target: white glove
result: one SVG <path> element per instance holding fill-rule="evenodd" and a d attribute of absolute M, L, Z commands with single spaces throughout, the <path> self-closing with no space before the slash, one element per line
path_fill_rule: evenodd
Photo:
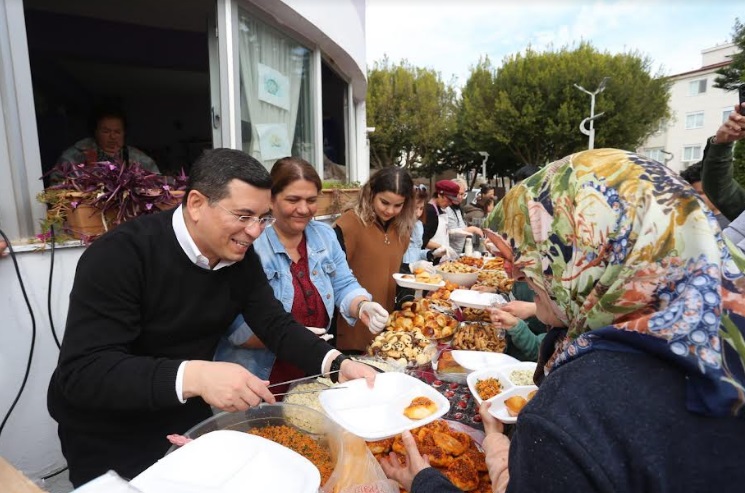
<path fill-rule="evenodd" d="M 376 334 L 382 332 L 385 327 L 389 317 L 389 313 L 378 303 L 370 301 L 362 302 L 362 306 L 359 311 L 359 317 L 362 318 L 364 314 L 368 320 L 367 325 L 371 333 Z"/>
<path fill-rule="evenodd" d="M 310 327 L 306 327 L 306 329 L 307 329 L 316 335 L 320 338 L 326 341 L 328 341 L 334 337 L 332 334 L 328 334 L 326 328 Z"/>
<path fill-rule="evenodd" d="M 453 260 L 458 258 L 458 256 L 454 249 L 448 246 L 441 246 L 433 251 L 433 257 L 437 258 L 444 257 L 445 260 Z"/>
<path fill-rule="evenodd" d="M 409 269 L 411 273 L 414 273 L 416 269 L 421 269 L 430 274 L 435 274 L 435 269 L 432 263 L 428 261 L 424 260 L 420 260 L 409 264 Z"/>

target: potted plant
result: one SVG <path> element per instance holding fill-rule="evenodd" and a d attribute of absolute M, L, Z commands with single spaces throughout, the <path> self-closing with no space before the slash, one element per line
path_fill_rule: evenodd
<path fill-rule="evenodd" d="M 58 231 L 66 230 L 75 237 L 85 240 L 90 240 L 117 225 L 140 215 L 167 209 L 178 205 L 186 187 L 187 178 L 183 171 L 176 177 L 162 176 L 143 169 L 138 163 L 132 162 L 123 167 L 109 162 L 98 162 L 91 165 L 63 163 L 55 167 L 48 173 L 56 183 L 46 188 L 37 198 L 48 205 L 47 219 L 43 222 L 43 228 L 46 232 L 53 223 Z"/>
<path fill-rule="evenodd" d="M 360 186 L 358 182 L 346 183 L 334 180 L 323 181 L 322 189 L 317 201 L 318 207 L 317 215 L 321 216 L 341 213 L 348 205 L 358 198 L 360 190 Z"/>

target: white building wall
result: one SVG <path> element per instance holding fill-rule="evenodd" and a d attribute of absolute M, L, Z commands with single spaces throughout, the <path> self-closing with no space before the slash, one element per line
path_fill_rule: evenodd
<path fill-rule="evenodd" d="M 25 390 L 0 436 L 0 455 L 31 478 L 38 478 L 65 465 L 56 432 L 56 424 L 47 413 L 46 400 L 48 382 L 57 361 L 58 351 L 51 334 L 47 311 L 47 287 L 51 255 L 25 246 L 17 256 L 22 279 L 36 320 L 36 345 Z M 311 2 L 300 0 L 288 0 L 284 3 L 268 0 L 252 0 L 252 4 L 266 11 L 279 10 L 275 14 L 281 25 L 299 32 L 334 63 L 352 87 L 355 117 L 351 138 L 356 142 L 356 180 L 365 181 L 369 173 L 368 149 L 366 142 L 364 101 L 366 89 L 365 66 L 364 0 L 342 0 Z M 32 334 L 32 325 L 11 259 L 0 259 L 0 396 L 0 420 L 5 416 L 24 378 Z M 3 115 L 0 120 L 0 191 L 14 190 L 6 180 L 12 175 L 10 160 L 16 157 L 14 148 L 28 153 L 19 159 L 35 159 L 27 164 L 39 170 L 38 149 L 27 138 L 18 144 L 17 129 L 29 127 L 22 115 L 34 115 L 27 55 L 24 50 L 26 59 L 9 66 L 27 68 L 19 73 L 11 73 L 16 80 L 26 80 L 22 87 L 17 87 L 8 70 L 4 71 L 2 79 L 8 83 L 0 98 Z M 61 249 L 56 252 L 51 303 L 54 323 L 61 340 L 67 314 L 69 294 L 78 260 L 83 251 L 82 247 Z M 28 215 L 26 207 L 41 207 L 30 199 L 21 205 L 8 194 L 0 194 L 0 219 L 10 219 L 13 224 L 11 239 L 16 240 L 22 230 L 18 218 L 39 217 L 44 214 Z M 7 30 L 0 30 L 0 37 L 6 36 L 6 48 L 8 38 L 26 37 L 23 23 L 16 22 Z M 0 0 L 0 12 L 22 12 L 22 0 Z M 11 101 L 24 111 L 6 112 L 8 90 L 26 95 L 20 100 L 14 95 Z M 1 52 L 0 62 L 11 60 L 9 52 Z M 35 127 L 27 130 L 35 136 Z"/>
<path fill-rule="evenodd" d="M 736 51 L 736 46 L 729 44 L 702 51 L 703 69 L 674 76 L 670 95 L 670 105 L 672 117 L 662 131 L 650 136 L 637 152 L 657 158 L 654 151 L 663 150 L 673 155 L 664 155 L 669 160 L 666 164 L 678 172 L 702 158 L 684 161 L 685 147 L 698 146 L 701 153 L 705 147 L 707 138 L 714 135 L 723 121 L 723 112 L 733 110 L 738 100 L 737 92 L 729 92 L 714 87 L 718 66 L 710 67 L 730 59 L 727 57 Z M 686 128 L 687 115 L 703 112 L 703 125 L 698 128 Z M 706 91 L 699 94 L 690 94 L 690 83 L 706 79 Z"/>

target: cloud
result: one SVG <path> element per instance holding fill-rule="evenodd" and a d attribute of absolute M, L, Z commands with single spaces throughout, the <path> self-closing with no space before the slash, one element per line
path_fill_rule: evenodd
<path fill-rule="evenodd" d="M 462 0 L 456 3 L 443 0 L 367 0 L 367 48 L 369 64 L 386 54 L 394 61 L 405 59 L 418 66 L 430 67 L 440 72 L 446 81 L 455 74 L 459 85 L 465 83 L 471 67 L 486 54 L 498 66 L 505 57 L 525 50 L 529 45 L 538 50 L 575 45 L 583 40 L 591 42 L 597 49 L 614 53 L 636 51 L 653 59 L 653 73 L 673 74 L 701 67 L 701 50 L 728 41 L 735 17 L 743 15 L 737 2 L 718 3 L 715 9 L 700 1 L 644 1 L 640 0 L 610 1 L 514 1 Z"/>

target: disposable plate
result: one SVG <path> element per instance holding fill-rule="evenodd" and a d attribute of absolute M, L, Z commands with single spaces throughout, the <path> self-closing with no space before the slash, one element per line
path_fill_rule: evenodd
<path fill-rule="evenodd" d="M 291 450 L 264 438 L 243 432 L 228 430 L 218 430 L 206 434 L 167 455 L 131 481 L 131 485 L 146 493 L 219 493 L 239 491 L 272 491 L 288 491 L 310 493 L 319 491 L 321 477 L 318 469 L 307 459 Z"/>
<path fill-rule="evenodd" d="M 476 385 L 478 381 L 493 378 L 497 379 L 501 385 L 502 390 L 497 396 L 510 390 L 515 387 L 512 383 L 500 370 L 493 368 L 486 369 L 470 373 L 467 378 L 467 384 L 475 400 L 480 404 L 484 401 L 476 390 Z M 496 396 L 492 396 L 489 400 L 496 398 Z"/>
<path fill-rule="evenodd" d="M 412 276 L 413 274 L 394 273 L 392 276 L 398 285 L 404 288 L 419 290 L 433 291 L 439 289 L 445 285 L 444 279 L 437 283 L 428 283 L 418 282 L 412 279 L 408 279 L 403 276 Z"/>
<path fill-rule="evenodd" d="M 452 350 L 453 359 L 461 366 L 472 371 L 479 370 L 491 367 L 497 367 L 519 363 L 519 360 L 511 356 L 501 353 L 482 351 L 460 350 Z"/>
<path fill-rule="evenodd" d="M 393 436 L 400 433 L 429 423 L 446 414 L 450 405 L 448 400 L 431 386 L 413 377 L 403 373 L 383 373 L 376 376 L 374 388 L 369 388 L 363 378 L 344 383 L 345 389 L 320 393 L 321 406 L 331 419 L 350 432 L 366 440 L 373 441 Z M 437 405 L 437 411 L 426 418 L 419 420 L 412 420 L 405 416 L 403 412 L 415 397 L 427 397 Z"/>
<path fill-rule="evenodd" d="M 501 393 L 489 400 L 491 404 L 489 411 L 490 414 L 506 424 L 514 424 L 517 420 L 517 416 L 511 416 L 508 411 L 504 403 L 505 400 L 511 397 L 519 395 L 527 399 L 530 393 L 538 389 L 536 386 L 520 386 L 518 387 L 514 387 Z"/>
<path fill-rule="evenodd" d="M 472 290 L 457 289 L 452 291 L 449 299 L 457 305 L 463 307 L 478 309 L 484 309 L 495 306 L 505 304 L 508 302 L 501 294 L 481 292 Z"/>

